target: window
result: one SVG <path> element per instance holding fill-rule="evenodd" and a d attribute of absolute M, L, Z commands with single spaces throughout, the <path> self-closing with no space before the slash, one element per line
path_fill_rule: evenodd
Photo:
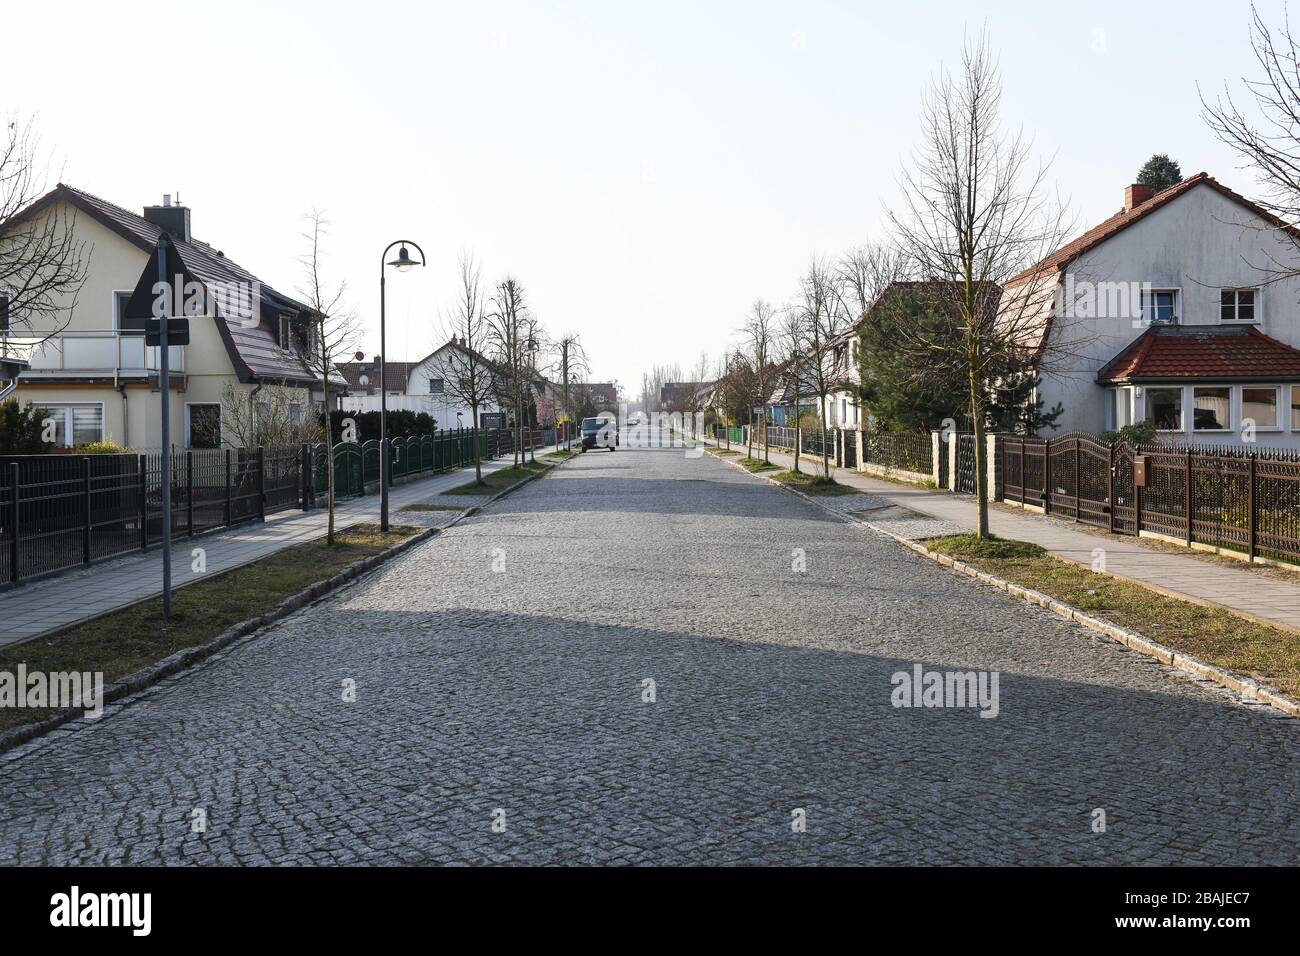
<path fill-rule="evenodd" d="M 1194 430 L 1199 431 L 1225 431 L 1231 429 L 1231 389 L 1227 387 L 1195 387 L 1194 392 Z"/>
<path fill-rule="evenodd" d="M 1159 430 L 1182 431 L 1182 388 L 1149 388 L 1147 392 L 1147 416 Z"/>
<path fill-rule="evenodd" d="M 1177 324 L 1177 290 L 1151 290 L 1142 292 L 1141 296 L 1143 320 L 1147 324 Z"/>
<path fill-rule="evenodd" d="M 445 383 L 443 378 L 429 378 L 429 394 L 440 394 L 444 393 Z"/>
<path fill-rule="evenodd" d="M 291 341 L 291 324 L 290 317 L 286 315 L 281 315 L 279 319 L 279 326 L 278 343 L 280 348 L 286 351 L 290 349 Z"/>
<path fill-rule="evenodd" d="M 1256 290 L 1252 289 L 1221 290 L 1221 322 L 1241 322 L 1252 323 L 1257 321 L 1256 300 Z"/>
<path fill-rule="evenodd" d="M 7 291 L 0 291 L 0 335 L 7 335 L 11 330 L 10 305 L 10 293 Z"/>
<path fill-rule="evenodd" d="M 122 331 L 126 307 L 133 293 L 129 290 L 115 290 L 112 294 L 113 298 L 112 309 L 112 328 L 116 331 Z"/>
<path fill-rule="evenodd" d="M 104 437 L 103 421 L 104 412 L 102 403 L 85 404 L 49 404 L 41 406 L 46 412 L 46 421 L 54 421 L 54 444 L 70 447 L 87 443 L 102 441 Z"/>
<path fill-rule="evenodd" d="M 1291 387 L 1291 428 L 1295 431 L 1300 431 L 1300 385 L 1296 385 Z"/>
<path fill-rule="evenodd" d="M 1278 408 L 1279 400 L 1278 387 L 1242 387 L 1242 416 L 1243 424 L 1250 421 L 1258 428 L 1279 428 Z"/>
<path fill-rule="evenodd" d="M 304 418 L 303 413 L 303 405 L 297 402 L 289 403 L 289 419 L 291 427 L 298 428 L 302 426 Z"/>
<path fill-rule="evenodd" d="M 221 408 L 219 404 L 187 404 L 187 435 L 186 442 L 189 449 L 211 449 L 221 447 L 222 442 L 221 431 Z"/>

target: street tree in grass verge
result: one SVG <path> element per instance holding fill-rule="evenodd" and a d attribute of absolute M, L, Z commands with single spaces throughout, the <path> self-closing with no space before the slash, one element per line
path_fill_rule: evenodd
<path fill-rule="evenodd" d="M 1024 278 L 1019 274 L 1063 243 L 1068 231 L 1061 209 L 1046 197 L 1047 166 L 1030 163 L 1031 143 L 1021 134 L 1005 134 L 1000 124 L 1001 78 L 986 32 L 965 41 L 957 74 L 945 70 L 933 81 L 922 98 L 922 141 L 900 176 L 903 204 L 889 215 L 899 242 L 916 275 L 941 283 L 937 287 L 949 300 L 936 314 L 939 321 L 932 327 L 901 327 L 898 346 L 924 357 L 914 368 L 949 379 L 955 371 L 964 375 L 966 398 L 974 436 L 979 536 L 989 536 L 985 431 L 992 389 L 998 380 L 1041 364 L 1052 353 L 1069 350 L 1050 322 L 1056 286 L 1056 270 Z M 1002 291 L 1013 277 L 1018 280 L 1014 290 Z"/>
<path fill-rule="evenodd" d="M 488 336 L 487 320 L 479 266 L 471 253 L 462 253 L 459 263 L 460 284 L 455 302 L 444 322 L 449 343 L 443 358 L 444 389 L 453 400 L 471 409 L 473 429 L 479 427 L 481 408 L 489 403 L 497 390 L 494 366 L 482 353 Z M 474 440 L 475 484 L 483 485 L 479 440 Z"/>
<path fill-rule="evenodd" d="M 328 425 L 332 394 L 342 394 L 347 385 L 335 367 L 336 361 L 354 348 L 360 336 L 360 324 L 354 309 L 346 302 L 346 282 L 332 283 L 324 277 L 324 241 L 329 223 L 320 209 L 314 209 L 304 217 L 308 225 L 303 235 L 307 248 L 298 260 L 303 270 L 303 279 L 298 291 L 312 311 L 309 330 L 301 353 L 304 365 L 321 384 L 323 413 L 320 417 L 322 434 L 306 436 L 304 440 L 324 442 L 327 482 L 326 494 L 328 514 L 326 544 L 335 545 L 335 503 L 336 491 L 334 457 Z M 316 416 L 311 416 L 309 422 L 317 421 Z"/>

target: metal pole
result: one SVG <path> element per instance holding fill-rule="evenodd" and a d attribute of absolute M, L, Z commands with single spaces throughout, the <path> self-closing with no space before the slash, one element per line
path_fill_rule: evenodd
<path fill-rule="evenodd" d="M 161 463 L 163 596 L 163 613 L 165 618 L 170 618 L 172 610 L 171 577 L 171 473 L 170 421 L 168 316 L 166 307 L 167 295 L 161 297 L 159 361 L 161 403 Z M 160 242 L 158 249 L 158 281 L 165 286 L 167 282 L 164 247 Z"/>
<path fill-rule="evenodd" d="M 386 358 L 385 327 L 386 315 L 384 266 L 381 260 L 381 279 L 380 283 L 381 295 L 380 328 L 380 384 L 381 412 L 380 425 L 381 434 L 380 445 L 380 524 L 381 532 L 387 532 L 389 528 L 388 461 L 386 419 Z"/>

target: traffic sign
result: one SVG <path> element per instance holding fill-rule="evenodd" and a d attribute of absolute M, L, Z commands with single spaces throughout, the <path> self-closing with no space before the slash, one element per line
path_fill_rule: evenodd
<path fill-rule="evenodd" d="M 188 318 L 172 318 L 167 320 L 168 345 L 188 345 L 190 341 L 190 323 Z M 159 346 L 161 342 L 161 319 L 150 319 L 145 322 L 145 345 L 150 346 Z"/>

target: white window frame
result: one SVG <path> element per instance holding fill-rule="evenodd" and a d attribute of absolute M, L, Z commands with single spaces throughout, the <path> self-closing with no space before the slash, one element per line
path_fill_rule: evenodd
<path fill-rule="evenodd" d="M 446 388 L 446 381 L 445 377 L 441 377 L 429 376 L 429 394 L 434 395 L 440 395 L 445 394 Z M 439 387 L 435 390 L 434 385 L 435 381 Z"/>
<path fill-rule="evenodd" d="M 218 410 L 218 441 L 217 448 L 224 447 L 225 442 L 224 435 L 224 425 L 220 402 L 185 402 L 184 439 L 186 449 L 192 449 L 191 419 L 190 408 L 197 406 L 211 407 L 215 406 Z"/>
<path fill-rule="evenodd" d="M 106 424 L 106 403 L 102 401 L 79 401 L 77 402 L 56 402 L 45 404 L 37 402 L 32 403 L 34 407 L 44 409 L 50 413 L 59 412 L 64 415 L 64 443 L 62 447 L 72 448 L 76 447 L 73 421 L 71 415 L 72 409 L 80 407 L 98 407 L 100 411 L 100 435 L 95 441 L 104 442 L 107 433 Z"/>
<path fill-rule="evenodd" d="M 1297 411 L 1300 411 L 1300 384 L 1292 384 L 1289 390 L 1289 400 L 1288 407 L 1287 424 L 1290 431 L 1300 433 L 1300 421 L 1297 420 Z"/>
<path fill-rule="evenodd" d="M 1166 326 L 1179 326 L 1183 324 L 1183 297 L 1181 287 L 1153 287 L 1141 291 L 1139 298 L 1142 324 L 1147 327 Z M 1144 298 L 1148 294 L 1153 296 L 1162 293 L 1171 293 L 1173 297 L 1173 315 L 1171 322 L 1147 322 Z"/>
<path fill-rule="evenodd" d="M 1235 409 L 1239 407 L 1239 399 L 1234 388 L 1230 385 L 1215 385 L 1211 383 L 1190 386 L 1192 394 L 1191 412 L 1192 416 L 1192 432 L 1199 434 L 1228 434 L 1234 432 L 1233 422 Z M 1228 423 L 1226 427 L 1218 429 L 1207 429 L 1197 428 L 1195 423 L 1196 403 L 1196 393 L 1198 389 L 1217 389 L 1226 390 L 1228 394 Z"/>
<path fill-rule="evenodd" d="M 1238 326 L 1263 325 L 1262 312 L 1262 289 L 1255 287 L 1246 287 L 1225 287 L 1220 289 L 1220 298 L 1218 318 L 1220 324 Z M 1226 320 L 1222 318 L 1222 293 L 1240 293 L 1242 292 L 1251 292 L 1254 297 L 1254 318 L 1248 320 L 1237 318 Z M 1239 312 L 1240 302 L 1234 304 L 1234 312 Z"/>
<path fill-rule="evenodd" d="M 111 330 L 118 333 L 122 332 L 122 316 L 119 307 L 119 295 L 125 295 L 128 299 L 132 295 L 134 290 L 128 289 L 115 289 L 110 292 L 111 298 Z"/>
<path fill-rule="evenodd" d="M 1239 420 L 1243 427 L 1247 418 L 1245 410 L 1245 390 L 1250 389 L 1266 390 L 1270 389 L 1274 391 L 1276 398 L 1277 420 L 1274 425 L 1262 425 L 1255 423 L 1254 427 L 1256 432 L 1266 432 L 1273 433 L 1286 431 L 1283 425 L 1283 405 L 1282 401 L 1284 389 L 1281 385 L 1257 384 L 1246 384 L 1239 387 L 1239 405 L 1240 413 Z"/>
<path fill-rule="evenodd" d="M 1179 427 L 1175 429 L 1157 428 L 1158 431 L 1168 433 L 1187 433 L 1187 415 L 1188 411 L 1187 390 L 1185 386 L 1154 385 L 1156 386 L 1144 386 L 1143 399 L 1144 421 L 1154 421 L 1151 406 L 1151 392 L 1156 391 L 1176 391 L 1180 394 Z"/>

